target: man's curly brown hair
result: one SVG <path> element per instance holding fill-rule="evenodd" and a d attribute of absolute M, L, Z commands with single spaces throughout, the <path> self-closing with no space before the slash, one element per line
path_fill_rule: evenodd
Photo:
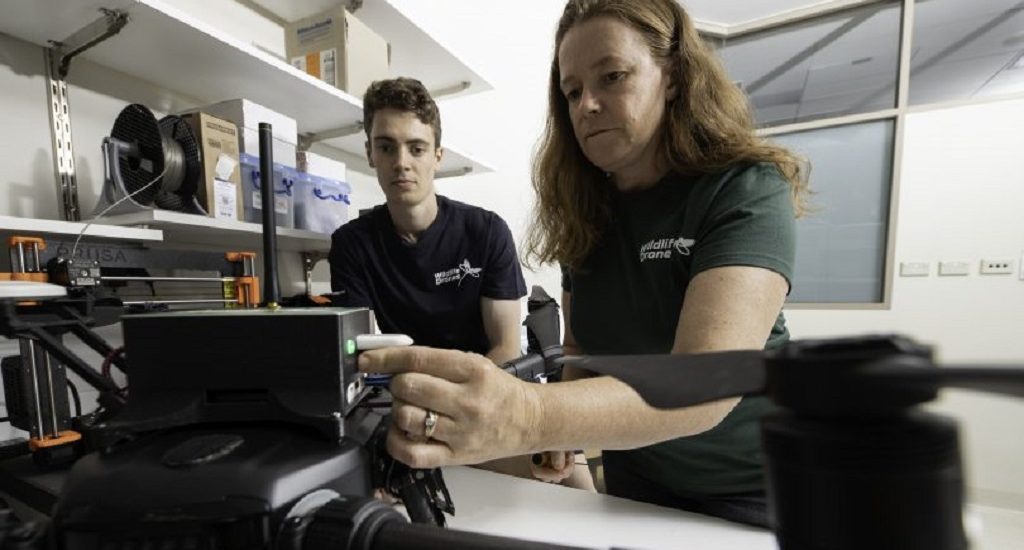
<path fill-rule="evenodd" d="M 434 134 L 436 148 L 441 147 L 441 127 L 439 110 L 435 102 L 425 87 L 419 80 L 403 77 L 399 78 L 375 81 L 368 87 L 363 99 L 363 115 L 364 129 L 369 140 L 373 124 L 373 118 L 377 111 L 389 108 L 412 113 L 422 122 L 432 127 Z"/>

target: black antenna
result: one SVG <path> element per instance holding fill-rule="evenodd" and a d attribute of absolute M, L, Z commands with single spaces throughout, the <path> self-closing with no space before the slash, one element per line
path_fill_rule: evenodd
<path fill-rule="evenodd" d="M 274 197 L 272 135 L 272 124 L 260 122 L 259 129 L 260 172 L 263 234 L 264 264 L 264 306 L 271 308 L 277 308 L 280 300 L 280 293 L 278 281 L 276 246 L 276 213 L 274 205 Z"/>

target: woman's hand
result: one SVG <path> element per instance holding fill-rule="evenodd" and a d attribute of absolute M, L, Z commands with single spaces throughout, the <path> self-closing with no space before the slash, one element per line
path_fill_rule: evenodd
<path fill-rule="evenodd" d="M 560 483 L 564 480 L 572 475 L 574 468 L 575 453 L 571 451 L 548 451 L 541 453 L 532 454 L 530 466 L 531 472 L 534 477 L 542 481 L 554 483 Z"/>
<path fill-rule="evenodd" d="M 496 458 L 528 453 L 533 450 L 541 416 L 540 398 L 535 389 L 497 368 L 485 357 L 475 354 L 413 346 L 378 349 L 360 353 L 359 370 L 370 373 L 394 374 L 389 388 L 394 398 L 392 410 L 392 429 L 388 432 L 387 448 L 394 458 L 414 468 L 427 468 L 460 464 L 474 464 Z M 427 438 L 428 410 L 437 414 L 432 431 Z"/>

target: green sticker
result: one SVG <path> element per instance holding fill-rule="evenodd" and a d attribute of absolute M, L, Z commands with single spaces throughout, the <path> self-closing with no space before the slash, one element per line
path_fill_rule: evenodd
<path fill-rule="evenodd" d="M 347 339 L 345 345 L 345 350 L 347 354 L 351 355 L 356 352 L 356 345 L 355 341 L 351 339 Z"/>

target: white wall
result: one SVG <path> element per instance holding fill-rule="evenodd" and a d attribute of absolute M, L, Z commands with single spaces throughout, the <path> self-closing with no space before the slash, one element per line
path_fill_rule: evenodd
<path fill-rule="evenodd" d="M 438 192 L 454 199 L 484 207 L 501 215 L 509 225 L 519 246 L 525 235 L 534 194 L 530 183 L 530 161 L 534 146 L 542 132 L 547 100 L 547 82 L 555 26 L 564 3 L 550 0 L 526 0 L 515 2 L 482 2 L 470 0 L 439 0 L 428 2 L 413 0 L 391 0 L 394 5 L 492 84 L 493 91 L 440 101 L 444 133 L 443 142 L 457 143 L 463 151 L 495 166 L 495 173 L 439 180 Z M 551 296 L 561 297 L 558 269 L 547 267 L 536 271 L 524 270 L 527 287 L 540 283 Z"/>

